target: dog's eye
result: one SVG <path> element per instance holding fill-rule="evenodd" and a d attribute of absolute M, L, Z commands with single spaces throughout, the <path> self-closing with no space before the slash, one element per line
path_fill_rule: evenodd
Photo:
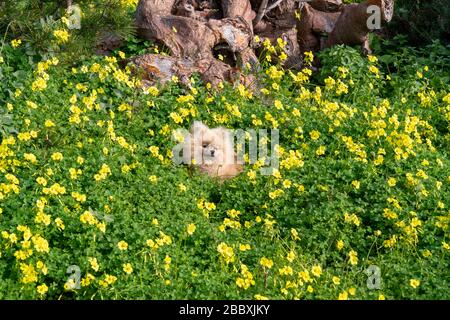
<path fill-rule="evenodd" d="M 202 146 L 203 148 L 207 148 L 208 144 L 203 144 Z"/>

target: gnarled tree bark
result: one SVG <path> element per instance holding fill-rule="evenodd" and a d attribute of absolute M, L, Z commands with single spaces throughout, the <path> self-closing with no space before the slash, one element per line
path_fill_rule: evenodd
<path fill-rule="evenodd" d="M 216 85 L 221 81 L 241 82 L 249 85 L 254 81 L 253 77 L 244 75 L 240 70 L 249 63 L 253 69 L 258 69 L 258 60 L 255 53 L 258 49 L 253 42 L 254 35 L 269 39 L 274 44 L 279 37 L 286 41 L 285 52 L 288 57 L 284 65 L 289 68 L 301 68 L 304 51 L 315 51 L 338 44 L 362 45 L 364 51 L 369 52 L 367 36 L 370 31 L 366 22 L 370 16 L 368 8 L 373 5 L 379 6 L 382 17 L 382 21 L 389 22 L 392 16 L 393 0 L 368 0 L 359 4 L 344 5 L 341 0 L 162 0 L 140 0 L 136 13 L 136 27 L 140 37 L 162 44 L 170 50 L 170 56 L 148 55 L 131 59 L 127 61 L 147 71 L 146 82 L 158 81 L 165 82 L 175 74 L 181 79 L 187 79 L 193 72 L 199 72 L 204 81 Z M 218 59 L 219 53 L 227 57 L 223 61 Z M 300 12 L 300 19 L 295 18 Z"/>

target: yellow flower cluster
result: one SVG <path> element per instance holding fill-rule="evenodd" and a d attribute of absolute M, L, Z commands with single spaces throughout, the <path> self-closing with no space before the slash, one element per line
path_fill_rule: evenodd
<path fill-rule="evenodd" d="M 164 246 L 165 245 L 171 245 L 172 243 L 172 239 L 168 234 L 167 236 L 164 232 L 160 231 L 160 236 L 154 240 L 150 239 L 147 240 L 146 243 L 153 251 L 155 251 L 159 248 Z"/>
<path fill-rule="evenodd" d="M 250 286 L 255 285 L 255 281 L 254 281 L 252 273 L 251 273 L 246 265 L 242 264 L 241 263 L 240 269 L 241 267 L 241 273 L 242 277 L 238 277 L 236 280 L 236 285 L 240 288 L 247 290 Z"/>
<path fill-rule="evenodd" d="M 105 180 L 110 174 L 111 176 L 111 171 L 110 167 L 106 164 L 102 164 L 102 166 L 98 173 L 94 175 L 94 179 L 97 181 Z"/>
<path fill-rule="evenodd" d="M 204 199 L 199 199 L 197 202 L 197 208 L 202 210 L 203 213 L 205 217 L 209 217 L 209 213 L 212 211 L 216 209 L 216 205 L 214 203 L 210 202 L 208 202 Z"/>
<path fill-rule="evenodd" d="M 234 252 L 232 247 L 227 245 L 225 242 L 221 242 L 217 247 L 217 250 L 219 253 L 224 262 L 227 264 L 234 262 L 235 257 Z"/>
<path fill-rule="evenodd" d="M 55 30 L 53 33 L 54 37 L 56 38 L 58 43 L 61 44 L 68 42 L 69 38 L 69 34 L 67 30 Z"/>

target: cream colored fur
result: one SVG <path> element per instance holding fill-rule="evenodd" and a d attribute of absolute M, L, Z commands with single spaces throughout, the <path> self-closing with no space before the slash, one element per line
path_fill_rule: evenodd
<path fill-rule="evenodd" d="M 203 172 L 212 177 L 217 177 L 223 180 L 233 178 L 243 171 L 243 166 L 236 163 L 236 155 L 233 146 L 230 132 L 225 128 L 221 127 L 209 129 L 206 125 L 199 121 L 195 121 L 190 130 L 190 134 L 185 138 L 183 151 L 190 150 L 190 152 L 183 152 L 183 157 L 184 163 L 189 163 L 198 168 Z"/>

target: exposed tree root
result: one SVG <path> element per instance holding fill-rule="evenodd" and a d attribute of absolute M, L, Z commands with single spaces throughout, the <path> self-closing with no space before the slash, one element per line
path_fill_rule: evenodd
<path fill-rule="evenodd" d="M 258 61 L 253 40 L 255 35 L 266 38 L 275 43 L 278 37 L 286 41 L 285 52 L 288 58 L 284 65 L 289 68 L 302 68 L 303 53 L 307 51 L 316 51 L 339 44 L 361 45 L 365 54 L 370 52 L 367 39 L 370 31 L 367 22 L 371 15 L 369 7 L 374 5 L 379 7 L 382 21 L 389 22 L 393 13 L 393 0 L 368 0 L 359 4 L 343 5 L 342 0 L 162 0 L 141 0 L 136 11 L 136 26 L 140 37 L 160 43 L 170 50 L 170 56 L 154 55 L 146 55 L 130 59 L 130 63 L 140 67 L 147 75 L 143 78 L 148 82 L 160 81 L 164 83 L 174 75 L 186 82 L 192 73 L 196 72 L 200 73 L 204 81 L 216 85 L 224 81 L 238 82 L 248 85 L 254 81 L 253 76 L 244 76 L 241 70 L 249 63 L 254 70 L 258 70 Z M 219 54 L 227 57 L 222 61 L 218 59 Z"/>

